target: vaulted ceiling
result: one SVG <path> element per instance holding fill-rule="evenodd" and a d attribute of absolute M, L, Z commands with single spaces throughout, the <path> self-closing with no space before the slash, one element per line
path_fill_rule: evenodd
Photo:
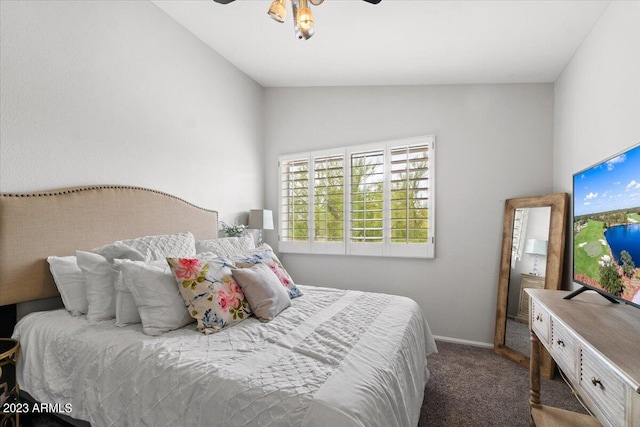
<path fill-rule="evenodd" d="M 285 23 L 276 23 L 266 14 L 271 0 L 240 0 L 224 5 L 208 0 L 154 0 L 153 3 L 253 79 L 264 87 L 312 86 L 454 84 L 544 82 L 553 82 L 558 76 L 608 5 L 609 1 L 456 1 L 384 0 L 377 5 L 357 0 L 328 0 L 318 6 L 311 6 L 315 19 L 315 35 L 307 41 L 295 39 L 290 8 Z"/>

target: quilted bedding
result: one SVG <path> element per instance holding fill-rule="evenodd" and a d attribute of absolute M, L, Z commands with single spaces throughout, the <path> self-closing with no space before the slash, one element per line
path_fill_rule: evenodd
<path fill-rule="evenodd" d="M 426 368 L 426 356 L 436 351 L 435 343 L 419 306 L 411 299 L 381 294 L 302 286 L 304 296 L 293 300 L 291 307 L 265 325 L 253 317 L 213 335 L 203 335 L 195 330 L 195 324 L 155 337 L 143 335 L 140 324 L 119 328 L 111 320 L 90 326 L 84 317 L 73 317 L 63 310 L 34 313 L 23 318 L 15 328 L 14 337 L 20 340 L 22 349 L 18 369 L 18 380 L 21 387 L 42 403 L 72 403 L 71 417 L 88 421 L 95 426 L 147 425 L 160 426 L 417 426 L 425 385 L 430 374 Z"/>

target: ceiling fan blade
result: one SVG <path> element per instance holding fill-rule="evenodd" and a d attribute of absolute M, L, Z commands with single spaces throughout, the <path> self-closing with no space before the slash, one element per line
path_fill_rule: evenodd
<path fill-rule="evenodd" d="M 380 3 L 381 0 L 363 0 L 365 1 L 372 4 L 376 4 Z"/>
<path fill-rule="evenodd" d="M 214 2 L 222 4 L 228 4 L 234 1 L 235 0 L 214 0 Z"/>

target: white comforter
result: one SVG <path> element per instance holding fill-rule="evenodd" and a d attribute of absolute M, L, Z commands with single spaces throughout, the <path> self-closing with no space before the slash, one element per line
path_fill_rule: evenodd
<path fill-rule="evenodd" d="M 72 417 L 89 421 L 95 426 L 149 425 L 154 426 L 385 426 L 415 426 L 418 421 L 424 390 L 429 374 L 426 368 L 426 356 L 436 351 L 435 343 L 419 306 L 410 299 L 389 295 L 302 286 L 304 296 L 293 300 L 291 306 L 272 321 L 263 325 L 253 317 L 217 334 L 204 335 L 196 331 L 194 325 L 156 337 L 144 336 L 139 325 L 117 328 L 111 320 L 90 327 L 84 317 L 73 317 L 63 310 L 29 314 L 17 324 L 14 335 L 22 345 L 17 377 L 21 387 L 42 403 L 72 403 Z"/>

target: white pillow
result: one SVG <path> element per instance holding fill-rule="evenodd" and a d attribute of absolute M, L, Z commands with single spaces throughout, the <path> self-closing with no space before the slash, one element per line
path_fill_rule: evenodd
<path fill-rule="evenodd" d="M 104 257 L 110 268 L 110 286 L 114 293 L 114 314 L 111 318 L 116 317 L 116 326 L 126 326 L 130 324 L 140 323 L 140 318 L 133 298 L 129 291 L 123 286 L 118 285 L 119 271 L 113 267 L 113 259 L 123 259 L 144 260 L 145 256 L 125 241 L 119 241 L 91 250 L 95 253 Z M 101 285 L 107 286 L 106 282 Z"/>
<path fill-rule="evenodd" d="M 115 264 L 121 270 L 121 276 L 126 287 L 131 291 L 142 320 L 143 332 L 148 335 L 160 335 L 165 332 L 180 328 L 194 321 L 188 311 L 180 292 L 176 281 L 166 261 L 157 261 L 149 263 L 126 260 L 115 260 Z"/>
<path fill-rule="evenodd" d="M 106 258 L 98 254 L 81 251 L 76 251 L 77 262 L 78 266 L 82 271 L 85 279 L 88 304 L 87 320 L 92 324 L 104 320 L 115 318 L 115 289 L 113 283 L 112 270 Z"/>
<path fill-rule="evenodd" d="M 122 327 L 134 324 L 141 323 L 141 318 L 138 309 L 132 294 L 124 282 L 122 274 L 119 268 L 118 261 L 122 261 L 116 258 L 114 267 L 118 270 L 118 276 L 115 283 L 115 308 L 116 326 Z"/>
<path fill-rule="evenodd" d="M 115 247 L 115 253 L 112 252 L 113 245 L 117 244 L 121 247 L 127 247 L 132 249 L 141 254 L 146 261 L 163 260 L 170 256 L 185 257 L 196 255 L 194 236 L 189 232 L 184 233 L 155 235 L 120 241 L 94 249 L 92 252 L 99 253 L 107 258 L 121 258 L 119 249 Z M 125 259 L 134 259 L 128 257 Z"/>
<path fill-rule="evenodd" d="M 252 234 L 247 234 L 240 237 L 231 237 L 207 240 L 203 240 L 196 242 L 196 251 L 199 255 L 204 252 L 212 252 L 221 257 L 228 258 L 248 252 L 256 248 L 255 242 Z"/>
<path fill-rule="evenodd" d="M 161 235 L 154 235 L 119 241 L 92 250 L 92 252 L 102 255 L 111 266 L 114 259 L 125 259 L 143 261 L 162 260 L 166 265 L 166 256 L 173 256 L 187 257 L 195 255 L 195 239 L 191 232 Z M 131 291 L 121 282 L 118 269 L 112 266 L 112 282 L 115 294 L 115 311 L 116 325 L 121 327 L 142 322 Z"/>
<path fill-rule="evenodd" d="M 47 259 L 50 269 L 66 310 L 75 316 L 87 313 L 88 305 L 84 276 L 82 270 L 78 267 L 75 255 L 62 257 L 50 256 Z"/>

